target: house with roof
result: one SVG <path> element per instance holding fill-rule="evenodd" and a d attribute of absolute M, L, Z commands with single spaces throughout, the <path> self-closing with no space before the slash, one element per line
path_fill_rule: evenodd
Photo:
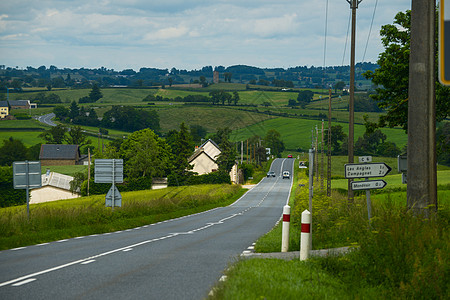
<path fill-rule="evenodd" d="M 14 109 L 24 109 L 37 108 L 37 104 L 35 103 L 31 103 L 30 100 L 8 100 L 11 110 Z"/>
<path fill-rule="evenodd" d="M 88 156 L 81 156 L 79 147 L 78 145 L 58 144 L 42 144 L 41 146 L 39 158 L 42 166 L 61 165 L 76 165 L 83 164 L 83 159 Z"/>
<path fill-rule="evenodd" d="M 32 189 L 30 195 L 31 193 L 30 203 L 33 204 L 52 201 L 70 199 L 80 197 L 79 191 L 72 193 L 70 190 L 70 183 L 74 178 L 70 176 L 54 172 L 51 172 L 48 168 L 46 174 L 42 174 L 42 188 Z"/>
<path fill-rule="evenodd" d="M 215 142 L 209 139 L 200 146 L 188 160 L 189 164 L 193 165 L 192 171 L 200 175 L 207 174 L 218 170 L 218 165 L 216 161 L 221 151 L 219 147 Z M 231 182 L 236 183 L 237 181 L 237 164 L 235 164 L 232 169 L 230 173 Z"/>
<path fill-rule="evenodd" d="M 9 109 L 8 102 L 6 101 L 0 101 L 0 119 L 2 119 L 7 118 L 5 117 L 9 115 Z"/>

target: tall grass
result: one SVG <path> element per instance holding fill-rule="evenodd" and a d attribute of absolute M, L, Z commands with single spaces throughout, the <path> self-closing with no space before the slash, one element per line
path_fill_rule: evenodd
<path fill-rule="evenodd" d="M 331 248 L 343 246 L 352 246 L 353 251 L 344 256 L 315 257 L 302 264 L 297 261 L 279 262 L 280 265 L 287 264 L 281 272 L 275 267 L 264 267 L 271 264 L 263 260 L 253 261 L 251 268 L 265 268 L 265 272 L 269 272 L 274 281 L 278 282 L 279 278 L 292 277 L 294 282 L 313 281 L 314 285 L 322 286 L 322 281 L 319 276 L 313 278 L 304 276 L 293 270 L 292 266 L 304 270 L 312 269 L 311 274 L 324 271 L 330 283 L 323 287 L 330 299 L 352 298 L 365 299 L 448 299 L 450 294 L 450 195 L 448 190 L 439 190 L 439 211 L 429 219 L 413 215 L 405 209 L 406 203 L 405 192 L 387 193 L 381 198 L 375 198 L 372 204 L 372 220 L 368 221 L 365 196 L 356 197 L 353 203 L 349 204 L 346 196 L 335 191 L 330 198 L 316 191 L 313 201 L 313 249 Z M 291 226 L 290 251 L 299 250 L 301 212 L 308 208 L 308 188 L 300 187 L 295 190 L 295 202 L 291 217 Z M 237 292 L 231 295 L 221 289 L 231 290 L 236 281 L 235 277 L 243 281 L 243 272 L 248 272 L 247 262 L 243 262 L 229 272 L 230 282 L 225 282 L 218 292 L 216 298 L 221 299 L 231 298 L 238 299 L 249 291 Z M 279 252 L 281 244 L 281 225 L 256 242 L 255 250 L 265 252 Z M 286 291 L 284 299 L 295 299 L 292 290 L 301 295 L 309 289 L 307 283 L 304 290 L 294 286 Z M 265 291 L 270 279 L 262 278 L 259 285 L 261 290 Z M 308 179 L 302 174 L 296 183 L 303 183 Z M 332 288 L 336 284 L 342 285 L 344 290 Z"/>
<path fill-rule="evenodd" d="M 100 195 L 75 199 L 35 204 L 30 207 L 30 219 L 27 218 L 25 206 L 12 207 L 0 209 L 0 250 L 27 245 L 40 243 L 78 236 L 126 229 L 202 211 L 216 207 L 230 204 L 245 192 L 237 185 L 200 185 L 188 187 L 174 187 L 158 190 L 154 190 L 127 192 L 122 193 L 122 207 L 110 208 L 105 207 L 104 200 L 104 195 Z"/>

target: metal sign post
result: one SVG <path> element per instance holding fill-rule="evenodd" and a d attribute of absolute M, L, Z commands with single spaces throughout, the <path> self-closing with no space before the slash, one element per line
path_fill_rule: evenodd
<path fill-rule="evenodd" d="M 95 159 L 95 175 L 94 179 L 95 183 L 112 183 L 112 185 L 105 197 L 105 206 L 111 206 L 113 210 L 115 205 L 121 207 L 121 202 L 122 198 L 119 191 L 115 185 L 115 183 L 123 183 L 123 159 Z"/>
<path fill-rule="evenodd" d="M 353 181 L 350 186 L 351 190 L 366 190 L 366 197 L 368 213 L 368 218 L 370 222 L 371 216 L 371 208 L 370 189 L 380 189 L 384 188 L 388 184 L 383 180 L 369 180 L 370 177 L 384 177 L 392 170 L 389 166 L 384 163 L 372 163 L 372 156 L 364 156 L 359 158 L 360 164 L 345 164 L 345 177 L 350 179 L 351 178 L 365 178 L 365 181 Z"/>
<path fill-rule="evenodd" d="M 27 215 L 29 219 L 30 214 L 29 209 L 29 189 L 35 188 L 39 188 L 42 186 L 41 171 L 41 161 L 18 161 L 13 163 L 13 181 L 14 189 L 26 189 Z"/>

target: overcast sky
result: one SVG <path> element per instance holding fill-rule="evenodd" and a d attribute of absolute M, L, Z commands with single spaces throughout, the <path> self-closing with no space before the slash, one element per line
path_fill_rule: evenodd
<path fill-rule="evenodd" d="M 227 66 L 241 64 L 262 67 L 324 66 L 324 58 L 326 7 L 327 0 L 123 0 L 0 0 L 0 64 L 12 67 L 34 67 L 55 65 L 59 68 L 95 68 L 104 67 L 117 70 L 130 69 L 138 70 L 142 67 L 198 69 L 204 66 Z M 357 36 L 356 61 L 376 62 L 379 53 L 383 51 L 380 40 L 379 31 L 382 25 L 392 23 L 396 13 L 410 9 L 412 0 L 362 0 L 357 11 Z M 350 47 L 346 43 L 350 12 L 350 7 L 347 0 L 328 0 L 328 13 L 325 65 L 348 65 Z M 366 54 L 364 53 L 376 2 L 377 6 Z"/>

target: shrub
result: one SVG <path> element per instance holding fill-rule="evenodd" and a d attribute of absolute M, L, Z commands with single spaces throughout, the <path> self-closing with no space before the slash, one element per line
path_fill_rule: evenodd
<path fill-rule="evenodd" d="M 13 182 L 13 167 L 0 167 L 0 207 L 5 207 L 17 205 L 21 205 L 26 203 L 26 190 L 22 189 L 14 189 Z"/>

